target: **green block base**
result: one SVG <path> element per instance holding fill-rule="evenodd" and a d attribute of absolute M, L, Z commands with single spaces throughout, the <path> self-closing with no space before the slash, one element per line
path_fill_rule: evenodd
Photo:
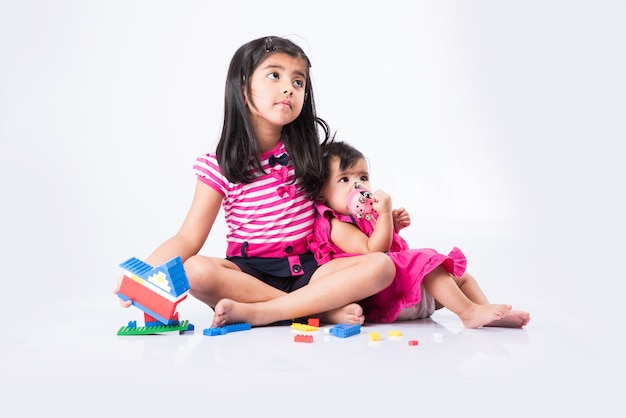
<path fill-rule="evenodd" d="M 179 331 L 180 335 L 186 331 L 193 330 L 193 325 L 189 324 L 189 320 L 180 321 L 178 325 L 166 325 L 150 326 L 136 327 L 122 326 L 117 332 L 117 336 L 128 335 L 150 335 L 168 332 Z"/>

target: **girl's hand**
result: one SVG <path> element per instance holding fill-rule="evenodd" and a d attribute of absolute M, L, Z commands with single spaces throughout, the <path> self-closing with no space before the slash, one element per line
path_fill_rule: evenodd
<path fill-rule="evenodd" d="M 394 225 L 394 230 L 397 234 L 402 229 L 409 226 L 411 222 L 409 213 L 407 212 L 405 208 L 401 207 L 402 208 L 394 209 L 392 212 L 393 221 Z"/>
<path fill-rule="evenodd" d="M 125 308 L 132 306 L 132 300 L 124 300 L 120 298 L 119 301 L 120 305 Z M 123 277 L 119 279 L 115 288 L 113 292 L 114 294 L 118 294 L 120 289 L 123 278 Z"/>

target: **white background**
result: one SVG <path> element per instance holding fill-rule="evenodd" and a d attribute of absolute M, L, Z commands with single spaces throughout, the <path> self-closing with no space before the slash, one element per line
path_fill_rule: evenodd
<path fill-rule="evenodd" d="M 289 36 L 309 53 L 319 115 L 330 123 L 339 138 L 360 147 L 370 159 L 373 185 L 392 194 L 395 205 L 408 208 L 414 224 L 402 234 L 415 247 L 433 247 L 443 252 L 456 245 L 465 251 L 472 271 L 488 295 L 522 308 L 536 304 L 573 307 L 601 329 L 622 316 L 624 209 L 624 119 L 626 107 L 625 5 L 618 1 L 386 1 L 82 1 L 0 1 L 0 239 L 6 316 L 42 323 L 50 309 L 63 304 L 77 316 L 86 316 L 92 304 L 110 304 L 111 315 L 121 315 L 112 290 L 120 272 L 117 265 L 131 256 L 143 258 L 179 228 L 190 203 L 195 180 L 191 168 L 195 157 L 214 149 L 220 130 L 226 69 L 234 50 L 247 41 L 265 35 Z M 202 253 L 222 257 L 225 248 L 223 223 L 218 221 Z"/>

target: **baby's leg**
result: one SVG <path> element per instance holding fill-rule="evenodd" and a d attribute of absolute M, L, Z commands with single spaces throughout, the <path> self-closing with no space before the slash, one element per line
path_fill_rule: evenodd
<path fill-rule="evenodd" d="M 521 328 L 527 325 L 530 321 L 530 315 L 528 312 L 516 310 L 511 310 L 508 315 L 507 315 L 501 319 L 491 322 L 483 326 L 494 327 Z"/>
<path fill-rule="evenodd" d="M 473 301 L 463 292 L 455 280 L 444 268 L 440 266 L 424 277 L 423 283 L 426 288 L 438 302 L 459 316 L 461 320 L 466 328 L 479 328 L 493 322 L 503 318 L 511 311 L 511 306 L 502 304 L 492 304 L 484 303 L 480 304 Z"/>
<path fill-rule="evenodd" d="M 464 273 L 461 277 L 454 279 L 460 289 L 469 299 L 475 303 L 484 305 L 490 303 L 480 288 L 476 279 L 468 273 Z M 528 324 L 530 320 L 530 314 L 524 311 L 512 310 L 503 318 L 484 325 L 485 326 L 498 327 L 521 328 Z"/>
<path fill-rule="evenodd" d="M 487 298 L 479 286 L 477 280 L 473 276 L 466 272 L 458 278 L 451 276 L 465 296 L 475 303 L 480 304 L 488 304 L 489 302 Z"/>

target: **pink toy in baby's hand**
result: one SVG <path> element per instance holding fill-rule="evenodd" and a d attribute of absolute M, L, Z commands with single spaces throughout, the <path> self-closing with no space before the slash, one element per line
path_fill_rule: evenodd
<path fill-rule="evenodd" d="M 372 215 L 375 211 L 372 205 L 372 194 L 368 190 L 361 188 L 357 188 L 348 195 L 347 201 L 347 205 L 351 213 L 357 218 L 364 218 L 367 220 L 372 220 Z"/>

